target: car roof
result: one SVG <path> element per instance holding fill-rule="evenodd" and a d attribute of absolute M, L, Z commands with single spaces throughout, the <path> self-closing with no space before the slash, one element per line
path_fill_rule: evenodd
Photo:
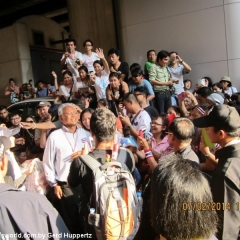
<path fill-rule="evenodd" d="M 35 115 L 35 109 L 37 105 L 41 102 L 46 101 L 50 102 L 52 105 L 54 101 L 54 97 L 43 97 L 41 98 L 35 98 L 18 102 L 11 105 L 7 107 L 7 110 L 11 113 L 17 113 L 21 115 L 23 119 L 27 116 L 30 115 L 36 116 Z"/>
<path fill-rule="evenodd" d="M 53 97 L 43 97 L 39 98 L 33 98 L 26 100 L 20 101 L 10 105 L 10 106 L 7 107 L 7 109 L 11 108 L 10 109 L 15 106 L 24 104 L 29 103 L 36 103 L 36 104 L 43 101 L 47 101 L 51 103 L 53 102 L 55 98 Z"/>

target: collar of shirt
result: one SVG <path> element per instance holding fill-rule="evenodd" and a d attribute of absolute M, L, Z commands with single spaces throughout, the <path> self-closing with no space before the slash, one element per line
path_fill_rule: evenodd
<path fill-rule="evenodd" d="M 236 144 L 240 143 L 240 139 L 237 139 L 233 140 L 227 143 L 224 147 L 225 147 Z"/>
<path fill-rule="evenodd" d="M 3 193 L 7 191 L 20 191 L 18 189 L 14 188 L 8 184 L 4 183 L 0 183 L 0 193 Z"/>
<path fill-rule="evenodd" d="M 168 137 L 166 136 L 158 143 L 156 143 L 156 139 L 153 137 L 151 138 L 151 142 L 154 143 L 155 147 L 156 146 L 167 143 L 168 139 Z"/>
<path fill-rule="evenodd" d="M 64 132 L 69 132 L 68 128 L 66 126 L 62 125 L 62 128 Z M 80 128 L 77 124 L 76 127 L 76 131 L 74 133 Z"/>

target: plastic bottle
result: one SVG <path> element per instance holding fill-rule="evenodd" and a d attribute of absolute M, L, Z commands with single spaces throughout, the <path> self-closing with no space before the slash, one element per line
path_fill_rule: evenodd
<path fill-rule="evenodd" d="M 137 194 L 138 203 L 140 208 L 141 208 L 141 212 L 142 211 L 143 201 L 142 197 L 142 193 L 140 192 L 135 193 Z"/>
<path fill-rule="evenodd" d="M 95 208 L 90 208 L 90 212 L 88 216 L 88 221 L 89 225 L 94 225 L 95 221 Z"/>

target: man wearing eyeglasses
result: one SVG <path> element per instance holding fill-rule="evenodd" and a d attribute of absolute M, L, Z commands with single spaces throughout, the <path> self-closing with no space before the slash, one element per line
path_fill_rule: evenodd
<path fill-rule="evenodd" d="M 63 125 L 61 128 L 51 133 L 47 140 L 43 157 L 43 164 L 47 180 L 51 188 L 48 197 L 54 206 L 59 212 L 71 233 L 83 233 L 84 229 L 81 225 L 79 214 L 79 202 L 81 197 L 81 187 L 69 188 L 67 183 L 67 179 L 70 167 L 72 161 L 71 156 L 74 153 L 81 152 L 84 146 L 84 143 L 87 142 L 85 131 L 81 128 L 77 126 L 80 114 L 72 103 L 65 103 L 60 106 L 58 110 L 59 118 Z"/>

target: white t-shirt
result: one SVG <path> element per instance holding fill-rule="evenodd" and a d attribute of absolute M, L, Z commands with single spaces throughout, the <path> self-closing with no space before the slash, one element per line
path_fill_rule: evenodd
<path fill-rule="evenodd" d="M 75 92 L 78 92 L 78 89 L 81 88 L 85 87 L 89 87 L 89 85 L 88 84 L 84 84 L 82 81 L 78 81 L 74 83 L 72 93 L 73 91 L 73 95 Z"/>
<path fill-rule="evenodd" d="M 65 99 L 68 100 L 70 95 L 71 88 L 67 88 L 66 86 L 62 85 L 59 87 L 59 94 L 60 96 L 64 96 Z M 72 92 L 73 94 L 73 89 Z M 70 99 L 71 101 L 71 98 Z"/>
<path fill-rule="evenodd" d="M 75 51 L 74 56 L 72 53 L 71 56 L 66 58 L 65 64 L 66 64 L 69 71 L 73 74 L 73 78 L 74 82 L 76 82 L 76 78 L 79 76 L 78 69 L 74 67 L 76 64 L 76 60 L 78 59 L 82 61 L 83 61 L 83 54 L 81 52 Z M 65 55 L 64 53 L 61 60 L 63 60 L 65 56 Z"/>
<path fill-rule="evenodd" d="M 94 87 L 95 87 L 96 92 L 97 100 L 104 98 L 106 98 L 106 89 L 109 83 L 109 74 L 108 74 L 103 70 L 101 73 L 101 77 L 96 76 L 95 83 Z"/>
<path fill-rule="evenodd" d="M 237 92 L 237 89 L 234 87 L 229 87 L 229 89 L 224 91 L 224 93 L 226 93 L 231 96 L 233 94 Z"/>
<path fill-rule="evenodd" d="M 134 117 L 136 116 L 133 117 L 134 121 L 132 123 L 133 128 L 138 132 L 140 130 L 146 129 L 146 132 L 150 132 L 150 127 L 151 119 L 149 115 L 146 111 L 142 109 L 140 113 L 138 114 L 136 118 Z"/>
<path fill-rule="evenodd" d="M 88 69 L 88 71 L 94 71 L 94 69 L 93 65 L 94 61 L 99 60 L 99 58 L 96 52 L 92 52 L 91 56 L 85 55 L 87 54 L 82 54 L 83 60 L 83 65 L 85 65 Z"/>

